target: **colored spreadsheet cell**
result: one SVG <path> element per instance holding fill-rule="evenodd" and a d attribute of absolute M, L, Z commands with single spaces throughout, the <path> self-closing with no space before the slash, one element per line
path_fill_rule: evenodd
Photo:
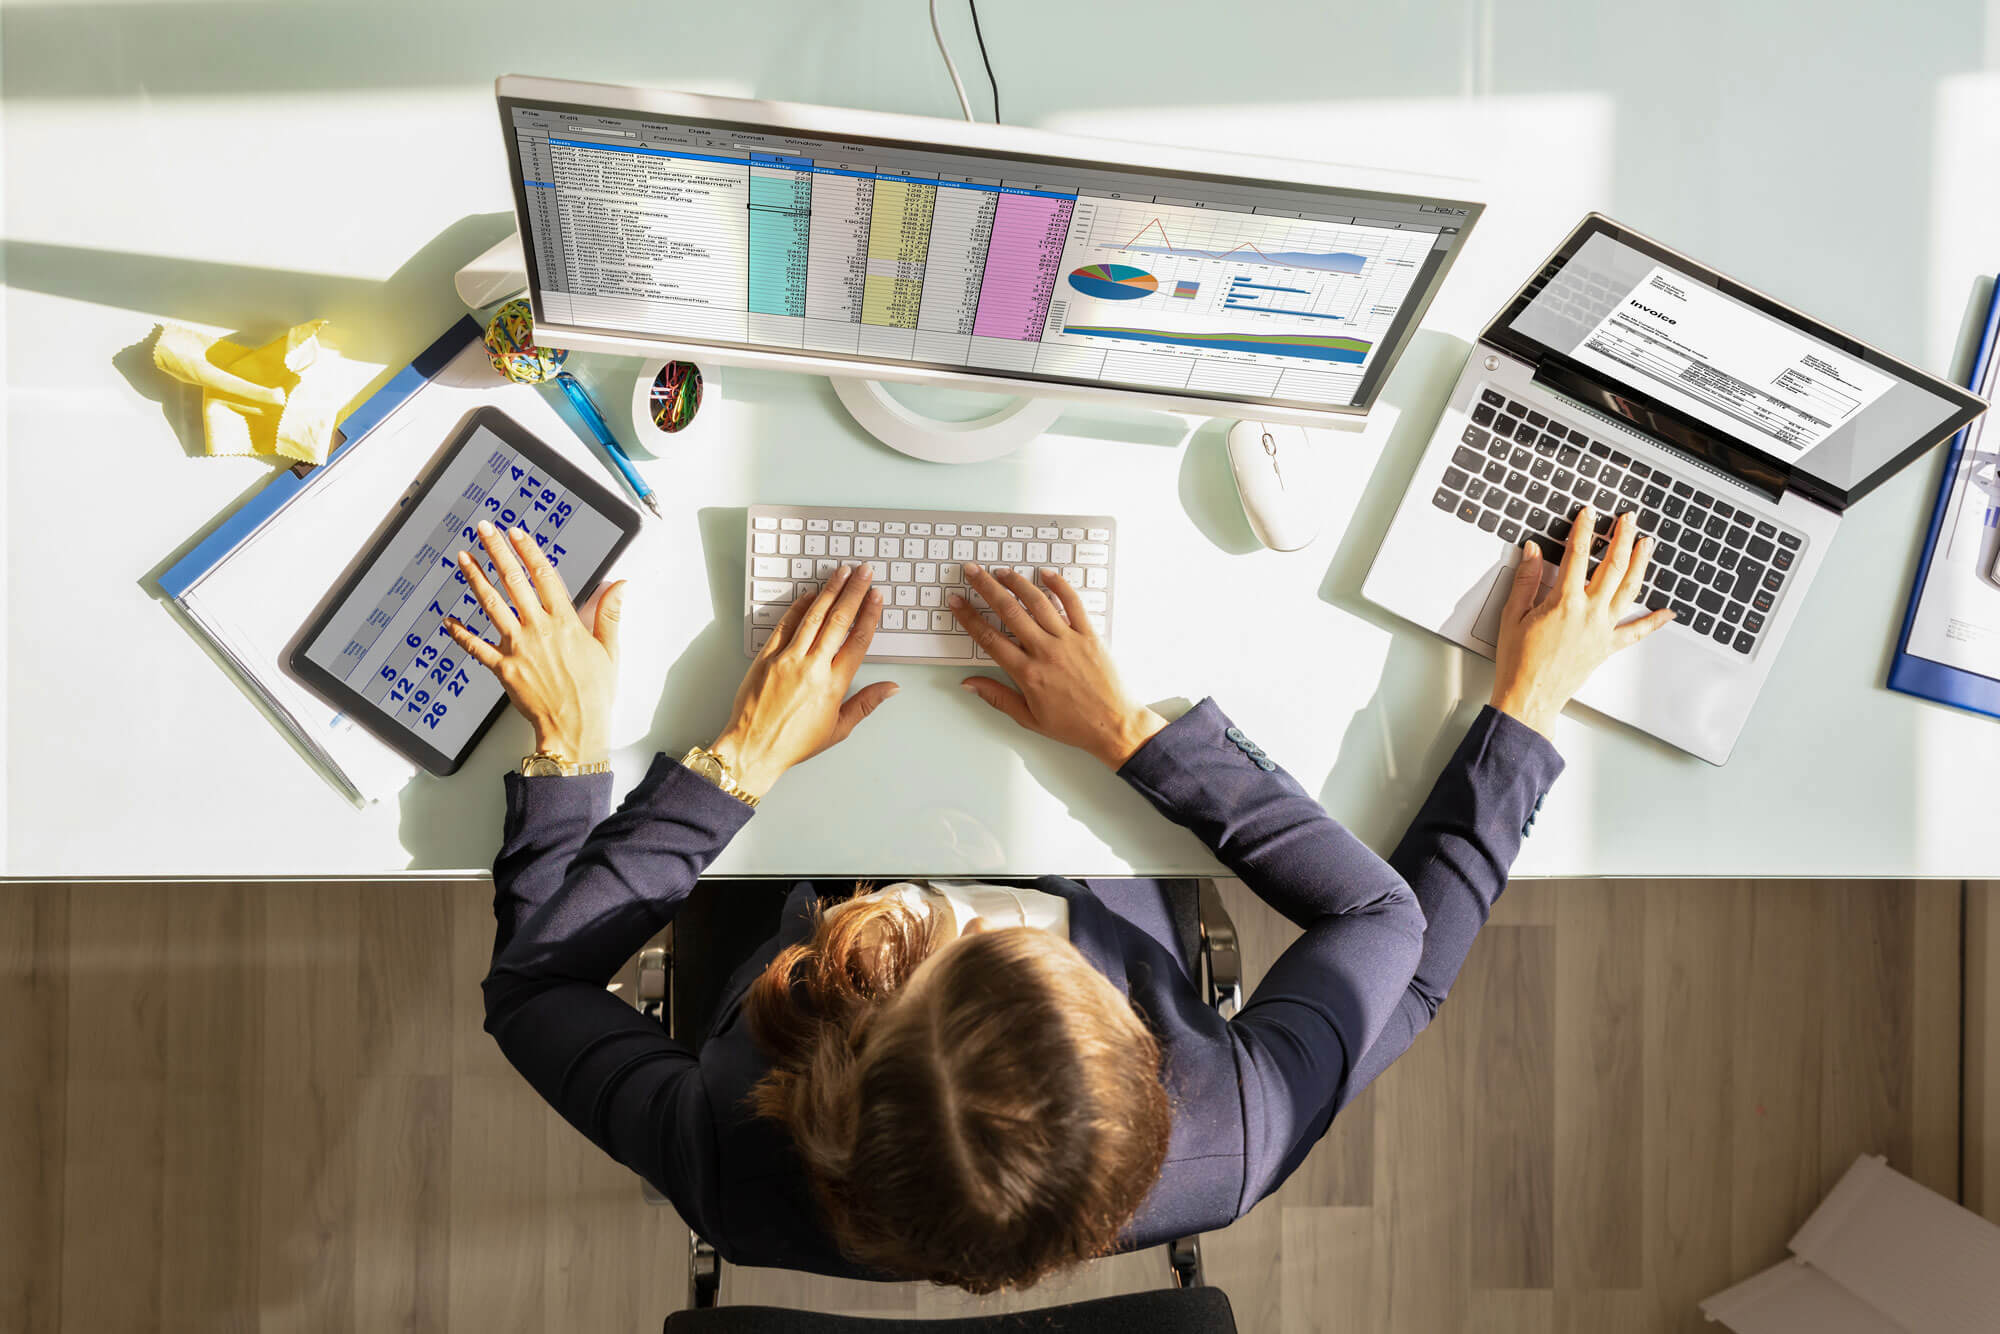
<path fill-rule="evenodd" d="M 749 182 L 749 310 L 755 313 L 802 316 L 805 310 L 811 224 L 812 175 L 807 171 L 752 167 Z"/>
<path fill-rule="evenodd" d="M 1030 341 L 1040 340 L 1075 203 L 1073 199 L 1021 194 L 1002 194 L 998 204 L 974 328 L 975 336 Z"/>
<path fill-rule="evenodd" d="M 878 181 L 875 187 L 867 251 L 867 273 L 861 319 L 864 324 L 915 329 L 919 315 L 937 186 L 904 181 Z"/>

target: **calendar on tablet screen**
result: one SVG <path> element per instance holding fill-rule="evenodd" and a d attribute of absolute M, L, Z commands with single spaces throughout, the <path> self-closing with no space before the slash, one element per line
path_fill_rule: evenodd
<path fill-rule="evenodd" d="M 504 590 L 474 527 L 482 518 L 503 530 L 519 525 L 573 586 L 603 564 L 621 538 L 621 528 L 582 496 L 487 427 L 479 425 L 445 465 L 445 470 L 414 503 L 393 537 L 349 586 L 345 597 L 304 649 L 303 657 L 355 693 L 377 713 L 446 755 L 458 754 L 504 693 L 494 675 L 469 658 L 442 628 L 450 615 L 490 642 L 498 638 L 455 562 L 460 550 L 471 552 L 496 588 Z"/>

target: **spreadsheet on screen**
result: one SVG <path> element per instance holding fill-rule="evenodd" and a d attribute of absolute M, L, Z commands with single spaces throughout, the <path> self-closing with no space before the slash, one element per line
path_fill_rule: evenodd
<path fill-rule="evenodd" d="M 913 145 L 821 139 L 727 124 L 511 103 L 507 107 L 542 318 L 564 326 L 1058 382 L 1328 407 L 1367 403 L 1404 331 L 1465 229 L 1464 207 L 1268 182 L 1224 180 Z"/>

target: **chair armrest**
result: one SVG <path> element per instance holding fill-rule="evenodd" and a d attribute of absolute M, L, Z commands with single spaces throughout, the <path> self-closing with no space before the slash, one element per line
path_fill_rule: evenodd
<path fill-rule="evenodd" d="M 1201 930 L 1201 965 L 1205 995 L 1209 1004 L 1225 1019 L 1233 1017 L 1242 1006 L 1242 968 L 1236 928 L 1225 907 L 1214 879 L 1201 879 L 1198 885 L 1198 905 Z"/>

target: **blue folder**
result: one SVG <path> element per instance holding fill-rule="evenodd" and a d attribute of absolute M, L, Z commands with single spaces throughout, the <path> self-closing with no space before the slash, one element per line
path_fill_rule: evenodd
<path fill-rule="evenodd" d="M 283 470 L 158 578 L 158 586 L 168 597 L 178 600 L 253 533 L 285 507 L 304 488 L 317 469 L 303 466 Z M 330 466 L 433 378 L 471 341 L 482 336 L 481 326 L 468 316 L 457 322 L 408 365 L 342 420 L 338 427 L 337 441 L 324 466 Z"/>
<path fill-rule="evenodd" d="M 1916 577 L 1908 601 L 1896 651 L 1886 680 L 1889 689 L 2000 718 L 2000 680 L 1912 654 L 1909 650 L 1910 636 L 1948 508 L 1964 450 L 1968 447 L 1973 429 L 1970 425 L 1954 436 L 1931 516 Z M 1992 358 L 2000 352 L 2000 283 L 1996 282 L 1967 384 L 1976 390 Z"/>

